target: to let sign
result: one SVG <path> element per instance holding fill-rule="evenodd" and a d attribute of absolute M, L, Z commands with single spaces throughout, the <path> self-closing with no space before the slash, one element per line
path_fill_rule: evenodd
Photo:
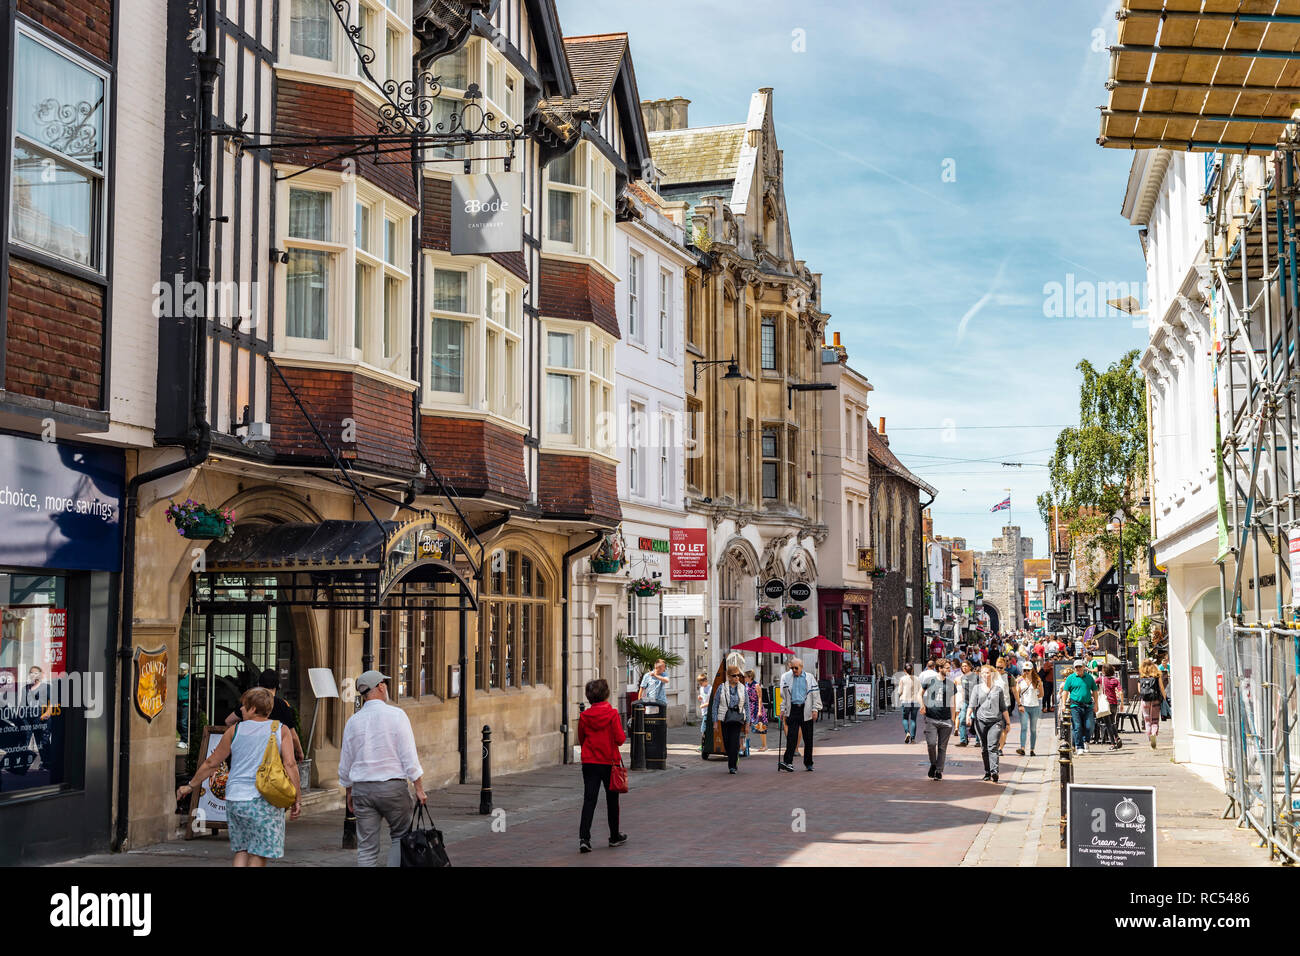
<path fill-rule="evenodd" d="M 707 529 L 670 529 L 670 580 L 708 580 Z"/>
<path fill-rule="evenodd" d="M 1068 784 L 1067 837 L 1068 865 L 1073 868 L 1156 867 L 1155 788 Z"/>
<path fill-rule="evenodd" d="M 1191 666 L 1191 691 L 1193 695 L 1200 696 L 1204 694 L 1203 677 L 1203 671 L 1201 667 L 1197 666 Z"/>

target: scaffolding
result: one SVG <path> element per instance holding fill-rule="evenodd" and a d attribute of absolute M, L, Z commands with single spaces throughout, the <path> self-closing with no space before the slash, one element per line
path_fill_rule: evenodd
<path fill-rule="evenodd" d="M 1300 263 L 1297 259 L 1295 204 L 1300 178 L 1296 99 L 1300 86 L 1300 0 L 1126 0 L 1119 12 L 1119 43 L 1112 47 L 1108 105 L 1102 108 L 1100 146 L 1125 149 L 1164 148 L 1205 153 L 1205 253 L 1198 266 L 1199 303 L 1184 299 L 1183 306 L 1201 309 L 1209 327 L 1217 466 L 1221 619 L 1216 634 L 1226 727 L 1221 747 L 1228 817 L 1256 830 L 1273 857 L 1300 862 L 1295 820 L 1300 808 L 1300 635 L 1292 602 L 1289 538 L 1299 536 L 1295 447 L 1300 419 Z"/>

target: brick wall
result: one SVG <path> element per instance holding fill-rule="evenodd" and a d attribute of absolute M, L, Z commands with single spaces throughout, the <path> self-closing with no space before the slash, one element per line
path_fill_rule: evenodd
<path fill-rule="evenodd" d="M 103 290 L 98 286 L 16 258 L 10 260 L 5 389 L 21 395 L 60 402 L 86 409 L 102 410 L 104 306 Z"/>
<path fill-rule="evenodd" d="M 502 496 L 522 503 L 529 499 L 529 487 L 524 468 L 524 444 L 522 436 L 499 426 L 481 420 L 426 416 L 422 420 L 422 442 L 432 465 L 461 495 L 475 497 L 487 495 Z"/>
<path fill-rule="evenodd" d="M 618 522 L 622 516 L 617 494 L 615 465 L 582 456 L 557 454 L 542 454 L 539 461 L 538 490 L 539 507 L 544 514 L 555 517 L 604 519 Z"/>
<path fill-rule="evenodd" d="M 590 322 L 617 338 L 620 334 L 616 310 L 614 285 L 601 273 L 592 266 L 580 263 L 544 258 L 541 278 L 540 307 L 542 316 Z"/>
<path fill-rule="evenodd" d="M 281 368 L 296 394 L 331 447 L 338 451 L 341 458 L 360 464 L 373 464 L 404 471 L 414 471 L 416 467 L 410 394 L 402 390 L 362 375 L 345 371 L 295 368 L 282 364 Z M 315 437 L 310 426 L 276 375 L 269 380 L 273 447 L 278 454 L 316 459 L 328 456 Z M 343 420 L 350 418 L 355 422 L 355 443 L 343 443 Z"/>
<path fill-rule="evenodd" d="M 39 23 L 54 34 L 105 62 L 111 59 L 112 0 L 18 0 L 16 5 L 19 12 Z"/>
<path fill-rule="evenodd" d="M 379 117 L 377 109 L 368 101 L 358 97 L 350 90 L 279 79 L 276 85 L 276 131 L 278 135 L 299 136 L 367 135 L 377 133 Z M 408 152 L 398 151 L 384 155 L 385 164 L 381 165 L 365 155 L 354 156 L 355 174 L 412 206 L 416 207 L 416 192 L 408 167 L 400 164 Z M 336 146 L 318 149 L 308 148 L 285 154 L 285 162 L 303 165 L 314 163 L 337 151 Z M 343 159 L 325 163 L 324 168 L 338 171 L 343 168 Z"/>

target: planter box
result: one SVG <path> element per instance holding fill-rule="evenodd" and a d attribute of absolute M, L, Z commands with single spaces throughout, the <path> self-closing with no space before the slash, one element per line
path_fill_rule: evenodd
<path fill-rule="evenodd" d="M 224 537 L 228 532 L 227 522 L 219 515 L 200 515 L 195 517 L 190 525 L 182 530 L 182 536 L 191 539 L 218 539 Z"/>
<path fill-rule="evenodd" d="M 616 560 L 607 560 L 590 559 L 591 570 L 595 573 L 604 574 L 617 573 L 620 568 L 620 562 Z"/>

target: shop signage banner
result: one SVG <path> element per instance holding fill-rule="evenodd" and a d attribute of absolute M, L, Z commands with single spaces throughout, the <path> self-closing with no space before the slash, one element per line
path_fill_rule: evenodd
<path fill-rule="evenodd" d="M 1221 717 L 1225 715 L 1224 688 L 1225 688 L 1224 675 L 1221 673 L 1216 673 L 1216 697 L 1217 715 Z"/>
<path fill-rule="evenodd" d="M 453 255 L 476 255 L 522 251 L 523 241 L 522 197 L 522 172 L 507 173 L 484 173 L 457 175 L 452 178 L 450 247 Z"/>
<path fill-rule="evenodd" d="M 1297 580 L 1296 576 L 1300 571 L 1300 528 L 1291 528 L 1289 532 L 1289 561 L 1290 575 L 1293 582 Z M 1292 607 L 1300 607 L 1300 587 L 1292 586 Z"/>
<path fill-rule="evenodd" d="M 763 594 L 768 598 L 774 600 L 778 600 L 784 596 L 786 587 L 784 581 L 779 578 L 770 578 L 763 586 Z"/>
<path fill-rule="evenodd" d="M 1191 666 L 1191 691 L 1193 695 L 1200 696 L 1204 695 L 1204 684 L 1202 667 L 1198 666 Z"/>
<path fill-rule="evenodd" d="M 707 529 L 670 529 L 670 580 L 708 580 Z"/>
<path fill-rule="evenodd" d="M 865 717 L 870 715 L 872 706 L 872 683 L 868 679 L 866 682 L 853 684 L 854 707 L 855 713 L 858 717 Z"/>
<path fill-rule="evenodd" d="M 656 539 L 648 537 L 638 537 L 638 546 L 639 550 L 650 551 L 661 553 L 670 553 L 670 541 L 662 539 Z"/>
<path fill-rule="evenodd" d="M 664 593 L 660 596 L 662 601 L 661 612 L 665 617 L 682 617 L 701 618 L 705 615 L 703 594 L 678 594 Z"/>
<path fill-rule="evenodd" d="M 1156 833 L 1155 788 L 1068 784 L 1067 841 L 1069 867 L 1106 868 L 1156 866 Z"/>
<path fill-rule="evenodd" d="M 812 595 L 811 587 L 805 582 L 794 582 L 789 589 L 789 595 L 792 600 L 796 602 L 801 603 L 808 601 Z"/>
<path fill-rule="evenodd" d="M 119 571 L 121 559 L 120 518 L 124 477 L 124 459 L 121 450 L 83 447 L 0 434 L 0 561 L 0 565 L 66 570 Z"/>

